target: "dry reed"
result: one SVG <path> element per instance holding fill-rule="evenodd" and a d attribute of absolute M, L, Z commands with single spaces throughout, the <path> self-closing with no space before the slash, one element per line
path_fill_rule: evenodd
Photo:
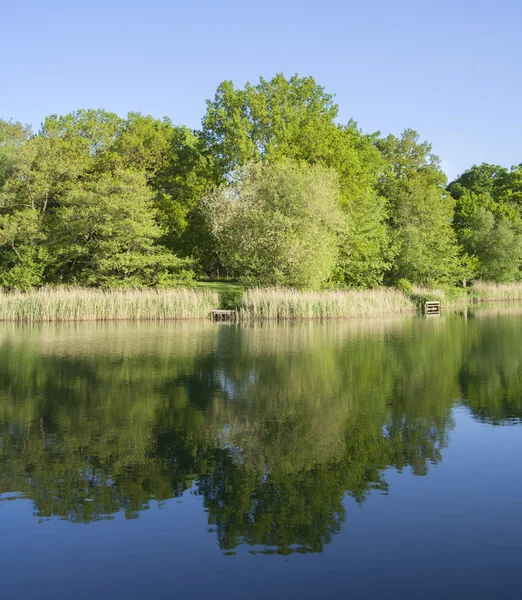
<path fill-rule="evenodd" d="M 514 302 L 522 300 L 522 283 L 513 283 L 499 284 L 490 282 L 476 281 L 470 291 L 470 295 L 471 299 L 478 302 L 489 301 L 499 301 Z"/>
<path fill-rule="evenodd" d="M 396 289 L 385 288 L 365 290 L 329 291 L 300 291 L 291 289 L 269 288 L 255 288 L 244 291 L 240 307 L 240 319 L 247 320 L 282 320 L 295 319 L 300 320 L 388 316 L 394 314 L 412 313 L 415 309 L 415 305 L 404 293 Z"/>
<path fill-rule="evenodd" d="M 0 292 L 0 321 L 39 322 L 62 321 L 76 321 L 141 320 L 160 321 L 178 319 L 198 319 L 209 318 L 211 310 L 219 306 L 219 295 L 215 292 L 203 289 L 133 290 L 102 290 L 78 288 L 49 288 L 25 293 L 17 292 Z"/>

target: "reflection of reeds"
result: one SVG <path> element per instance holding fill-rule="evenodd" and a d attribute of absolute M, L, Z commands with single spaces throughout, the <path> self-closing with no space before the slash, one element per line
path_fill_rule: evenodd
<path fill-rule="evenodd" d="M 339 318 L 374 317 L 413 312 L 415 307 L 408 297 L 399 290 L 388 288 L 365 290 L 327 291 L 299 291 L 290 289 L 272 288 L 254 288 L 244 291 L 240 309 L 240 318 L 247 320 L 326 319 Z"/>
<path fill-rule="evenodd" d="M 37 322 L 58 321 L 129 320 L 148 320 L 191 319 L 209 318 L 211 310 L 219 305 L 219 295 L 215 292 L 203 289 L 139 290 L 100 290 L 77 288 L 62 288 L 60 289 L 43 289 L 26 293 L 15 292 L 9 293 L 0 293 L 0 320 Z"/>
<path fill-rule="evenodd" d="M 35 352 L 42 356 L 73 357 L 82 358 L 103 356 L 108 358 L 121 357 L 131 358 L 158 354 L 164 357 L 191 358 L 213 351 L 217 341 L 217 329 L 209 320 L 173 320 L 168 322 L 150 321 L 76 321 L 23 324 L 12 322 L 0 323 L 0 351 L 4 345 Z"/>

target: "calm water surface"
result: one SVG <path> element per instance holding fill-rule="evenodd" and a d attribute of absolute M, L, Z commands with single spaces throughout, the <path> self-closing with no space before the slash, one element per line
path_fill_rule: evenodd
<path fill-rule="evenodd" d="M 241 327 L 215 324 L 69 324 L 54 326 L 0 325 L 0 595 L 4 599 L 217 598 L 520 598 L 522 594 L 522 314 L 514 310 L 495 310 L 436 318 Z"/>

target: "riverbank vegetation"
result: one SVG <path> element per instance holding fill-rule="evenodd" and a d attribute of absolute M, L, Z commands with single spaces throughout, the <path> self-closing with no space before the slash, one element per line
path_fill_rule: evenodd
<path fill-rule="evenodd" d="M 299 291 L 291 289 L 277 288 L 255 288 L 247 290 L 243 293 L 240 305 L 240 319 L 245 320 L 297 320 L 343 318 L 374 317 L 411 313 L 415 311 L 415 305 L 405 294 L 398 290 L 384 288 L 367 290 L 331 291 Z"/>
<path fill-rule="evenodd" d="M 398 136 L 363 132 L 354 121 L 339 123 L 337 103 L 312 77 L 278 76 L 239 88 L 227 81 L 220 84 L 204 115 L 200 129 L 192 130 L 165 120 L 130 112 L 126 119 L 104 110 L 79 110 L 64 116 L 48 116 L 37 133 L 17 122 L 0 120 L 0 287 L 6 290 L 29 290 L 46 286 L 77 286 L 106 289 L 188 287 L 201 279 L 231 277 L 246 285 L 312 290 L 361 289 L 410 285 L 455 290 L 478 279 L 501 284 L 521 281 L 522 257 L 522 166 L 507 168 L 490 164 L 475 165 L 449 184 L 431 145 L 410 128 Z"/>
<path fill-rule="evenodd" d="M 71 321 L 148 320 L 158 321 L 182 319 L 202 319 L 209 318 L 212 309 L 219 305 L 219 296 L 216 292 L 204 289 L 138 290 L 100 290 L 85 288 L 68 288 L 44 289 L 24 293 L 20 292 L 0 293 L 0 321 L 46 322 L 55 321 Z"/>
<path fill-rule="evenodd" d="M 447 311 L 471 304 L 490 301 L 509 302 L 522 301 L 522 284 L 493 284 L 478 282 L 470 288 L 433 289 L 415 286 L 405 289 L 386 287 L 370 289 L 335 290 L 304 290 L 280 287 L 243 287 L 237 283 L 215 282 L 201 282 L 190 288 L 160 289 L 101 289 L 72 287 L 44 288 L 28 291 L 0 291 L 0 321 L 23 322 L 96 321 L 128 320 L 134 321 L 200 320 L 211 319 L 212 310 L 220 308 L 236 310 L 239 322 L 258 321 L 317 320 L 381 317 L 410 314 L 422 311 L 425 301 L 438 300 Z"/>

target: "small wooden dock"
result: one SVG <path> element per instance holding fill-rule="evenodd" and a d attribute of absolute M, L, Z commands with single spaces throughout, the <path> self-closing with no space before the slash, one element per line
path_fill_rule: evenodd
<path fill-rule="evenodd" d="M 427 315 L 440 315 L 440 302 L 438 301 L 427 301 L 429 302 L 425 302 L 424 309 L 424 314 Z"/>
<path fill-rule="evenodd" d="M 211 313 L 212 319 L 215 321 L 237 321 L 237 311 L 233 310 L 226 310 L 220 309 L 218 310 L 212 310 Z"/>

